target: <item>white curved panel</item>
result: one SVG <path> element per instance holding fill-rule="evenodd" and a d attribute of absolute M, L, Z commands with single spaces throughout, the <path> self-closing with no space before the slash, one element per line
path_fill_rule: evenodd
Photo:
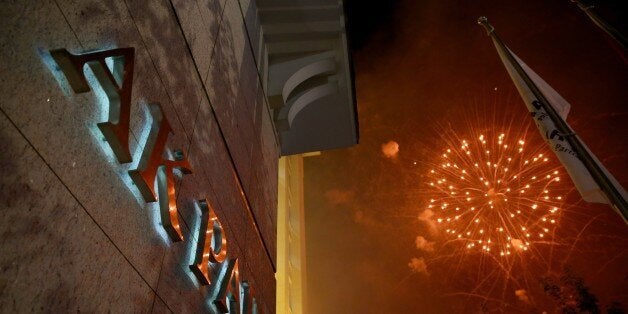
<path fill-rule="evenodd" d="M 308 79 L 320 74 L 329 73 L 333 73 L 335 70 L 335 64 L 334 59 L 330 58 L 314 62 L 303 67 L 290 76 L 287 80 L 283 87 L 282 94 L 284 102 L 286 102 L 291 92 L 300 84 Z"/>
<path fill-rule="evenodd" d="M 308 105 L 323 97 L 327 96 L 334 93 L 338 91 L 338 86 L 336 81 L 331 81 L 326 84 L 318 86 L 309 90 L 297 98 L 292 104 L 289 109 L 288 114 L 288 125 L 291 126 L 294 119 L 299 113 L 302 110 Z"/>

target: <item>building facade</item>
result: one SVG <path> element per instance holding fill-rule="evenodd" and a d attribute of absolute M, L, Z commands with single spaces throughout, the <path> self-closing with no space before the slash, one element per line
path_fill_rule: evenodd
<path fill-rule="evenodd" d="M 276 312 L 278 168 L 279 156 L 351 145 L 357 142 L 357 128 L 341 1 L 247 1 L 243 0 L 79 1 L 4 1 L 0 6 L 1 57 L 0 118 L 2 188 L 0 200 L 5 217 L 0 221 L 0 311 L 5 312 L 58 312 L 77 311 L 100 312 Z M 312 31 L 326 25 L 324 32 Z"/>
<path fill-rule="evenodd" d="M 276 274 L 277 288 L 277 313 L 295 314 L 296 313 L 307 313 L 307 268 L 305 227 L 304 180 L 304 167 L 303 163 L 304 157 L 320 154 L 320 152 L 314 153 L 284 156 L 279 159 L 278 191 L 277 238 L 278 236 L 277 257 L 278 262 Z"/>

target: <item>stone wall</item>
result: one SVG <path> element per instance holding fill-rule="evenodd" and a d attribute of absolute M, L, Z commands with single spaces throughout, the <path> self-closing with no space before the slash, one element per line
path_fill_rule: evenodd
<path fill-rule="evenodd" d="M 112 311 L 117 312 L 207 312 L 207 287 L 199 286 L 189 271 L 193 241 L 200 218 L 194 201 L 206 198 L 213 206 L 226 231 L 229 256 L 239 258 L 240 278 L 249 281 L 261 311 L 272 314 L 275 307 L 276 223 L 278 143 L 259 78 L 250 34 L 256 34 L 245 22 L 256 24 L 254 12 L 247 1 L 229 0 L 55 0 L 23 0 L 0 4 L 0 170 L 2 174 L 0 196 L 3 218 L 0 223 L 0 312 Z M 119 164 L 95 126 L 106 119 L 106 107 L 99 91 L 75 94 L 48 53 L 50 49 L 65 48 L 73 54 L 116 47 L 135 47 L 130 144 L 132 155 L 136 156 L 131 164 Z M 148 123 L 147 103 L 159 102 L 173 129 L 167 144 L 168 149 L 184 149 L 194 172 L 177 179 L 177 202 L 185 241 L 173 243 L 162 234 L 157 203 L 145 203 L 126 172 L 136 166 Z"/>

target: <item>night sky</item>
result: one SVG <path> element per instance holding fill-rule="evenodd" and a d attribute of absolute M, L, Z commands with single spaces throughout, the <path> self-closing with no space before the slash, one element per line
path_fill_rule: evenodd
<path fill-rule="evenodd" d="M 424 212 L 430 197 L 427 174 L 447 146 L 442 134 L 456 134 L 470 139 L 477 132 L 505 131 L 509 134 L 527 130 L 526 145 L 542 147 L 542 139 L 484 29 L 476 24 L 477 17 L 486 16 L 509 47 L 572 105 L 567 121 L 622 185 L 628 188 L 628 67 L 620 49 L 580 11 L 576 5 L 567 0 L 452 1 L 448 0 L 371 2 L 355 1 L 348 3 L 350 31 L 352 42 L 361 143 L 351 148 L 324 152 L 305 159 L 305 199 L 307 248 L 308 306 L 310 313 L 479 313 L 487 312 L 558 313 L 566 309 L 628 309 L 628 226 L 606 205 L 584 203 L 565 174 L 558 190 L 565 196 L 558 221 L 545 240 L 532 243 L 530 252 L 513 254 L 509 259 L 491 258 L 480 252 L 466 253 L 445 237 L 439 226 L 435 229 Z M 599 1 L 599 12 L 626 33 L 626 11 L 618 1 Z M 551 164 L 560 167 L 554 155 L 550 152 Z"/>

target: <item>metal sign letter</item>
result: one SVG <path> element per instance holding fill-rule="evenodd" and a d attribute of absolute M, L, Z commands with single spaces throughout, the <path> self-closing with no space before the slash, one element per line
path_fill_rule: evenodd
<path fill-rule="evenodd" d="M 199 200 L 198 204 L 201 211 L 201 224 L 199 230 L 197 245 L 195 256 L 194 264 L 189 266 L 191 270 L 202 285 L 208 285 L 212 282 L 210 275 L 209 263 L 221 263 L 226 259 L 227 251 L 227 242 L 222 225 L 218 219 L 213 208 L 209 204 L 206 200 Z"/>
<path fill-rule="evenodd" d="M 75 93 L 82 93 L 89 92 L 90 88 L 83 71 L 85 63 L 89 66 L 106 94 L 109 101 L 109 120 L 97 124 L 114 153 L 120 163 L 128 163 L 132 161 L 129 151 L 129 136 L 130 114 L 134 60 L 134 48 L 119 48 L 117 49 L 107 50 L 75 55 L 71 54 L 65 49 L 58 49 L 50 51 L 52 57 L 62 70 Z M 113 72 L 108 68 L 106 62 L 107 57 L 113 61 Z"/>
<path fill-rule="evenodd" d="M 156 201 L 156 196 L 154 185 L 156 177 L 158 181 L 159 201 L 162 224 L 170 238 L 174 242 L 182 241 L 183 237 L 178 219 L 178 215 L 173 171 L 176 167 L 184 174 L 188 174 L 192 172 L 190 164 L 182 151 L 175 151 L 174 156 L 174 160 L 165 159 L 163 156 L 167 139 L 172 132 L 172 128 L 163 114 L 162 107 L 158 104 L 148 104 L 149 110 L 152 117 L 152 121 L 149 135 L 140 159 L 137 169 L 129 171 L 130 176 L 142 195 L 146 202 L 152 202 Z"/>

